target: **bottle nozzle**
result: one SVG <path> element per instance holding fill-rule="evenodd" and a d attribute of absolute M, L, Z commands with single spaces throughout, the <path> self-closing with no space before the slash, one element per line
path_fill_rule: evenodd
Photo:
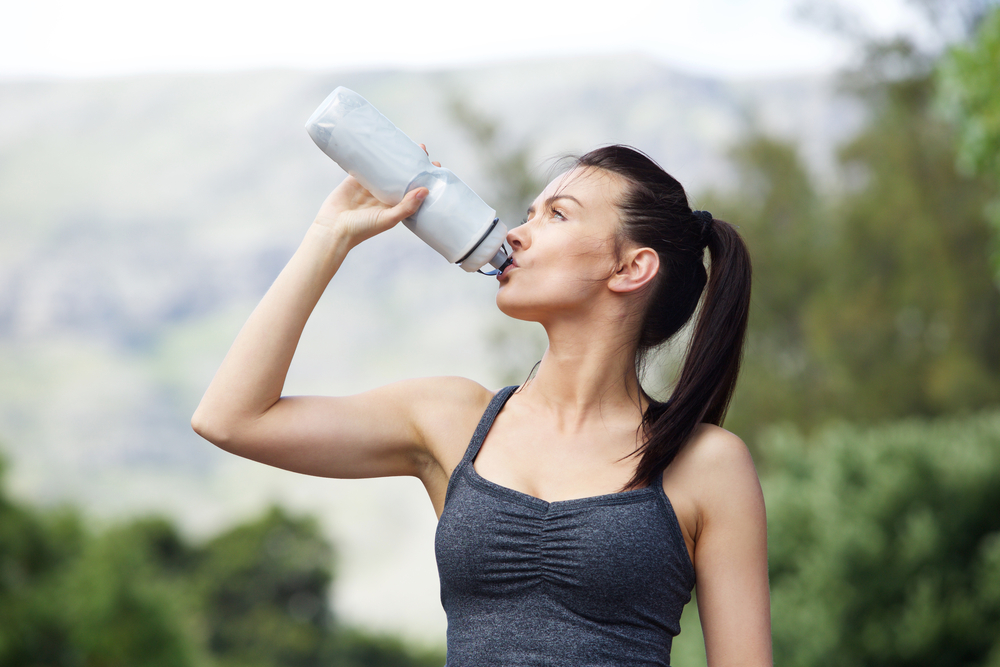
<path fill-rule="evenodd" d="M 491 266 L 495 267 L 495 271 L 485 272 L 480 269 L 478 272 L 490 276 L 494 276 L 500 274 L 508 266 L 513 262 L 512 255 L 508 255 L 507 251 L 502 244 L 500 248 L 488 262 Z"/>
<path fill-rule="evenodd" d="M 501 247 L 491 260 L 488 262 L 500 272 L 501 272 L 513 262 L 512 255 L 508 255 L 505 248 Z"/>

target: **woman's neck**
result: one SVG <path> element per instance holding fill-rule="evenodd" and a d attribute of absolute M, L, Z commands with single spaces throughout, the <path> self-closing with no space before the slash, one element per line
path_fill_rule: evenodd
<path fill-rule="evenodd" d="M 612 322 L 602 331 L 572 322 L 545 325 L 549 340 L 549 345 L 533 378 L 526 384 L 521 393 L 545 404 L 560 415 L 562 421 L 568 426 L 575 424 L 580 425 L 596 416 L 603 419 L 616 415 L 626 418 L 640 419 L 646 402 L 640 388 L 635 365 L 635 344 L 622 331 L 630 327 L 615 326 Z"/>

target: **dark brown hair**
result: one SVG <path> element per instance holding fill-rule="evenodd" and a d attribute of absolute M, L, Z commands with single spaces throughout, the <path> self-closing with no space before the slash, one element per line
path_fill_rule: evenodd
<path fill-rule="evenodd" d="M 745 243 L 732 225 L 690 208 L 683 187 L 648 156 L 631 147 L 616 145 L 593 150 L 577 160 L 577 166 L 600 169 L 617 175 L 626 181 L 625 193 L 617 204 L 622 223 L 621 234 L 625 241 L 657 251 L 661 265 L 652 285 L 638 339 L 637 369 L 651 350 L 673 337 L 693 315 L 704 290 L 704 300 L 676 386 L 665 403 L 650 399 L 641 424 L 644 436 L 636 471 L 626 488 L 645 486 L 655 483 L 700 422 L 722 425 L 735 386 L 741 362 L 748 317 L 751 285 L 751 263 Z M 707 274 L 704 264 L 704 249 L 708 248 L 711 264 Z"/>

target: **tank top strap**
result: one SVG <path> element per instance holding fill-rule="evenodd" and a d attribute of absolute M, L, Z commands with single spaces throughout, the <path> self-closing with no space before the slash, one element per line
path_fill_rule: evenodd
<path fill-rule="evenodd" d="M 451 475 L 446 493 L 446 502 L 451 493 L 453 483 L 460 471 L 474 460 L 497 416 L 511 395 L 518 389 L 519 385 L 511 385 L 503 388 L 496 392 L 483 414 L 473 434 L 464 456 Z"/>
<path fill-rule="evenodd" d="M 517 388 L 517 384 L 503 388 L 496 392 L 481 418 L 473 434 L 460 466 L 465 465 L 474 460 L 497 416 L 507 401 Z"/>
<path fill-rule="evenodd" d="M 670 506 L 670 502 L 663 487 L 663 478 L 666 470 L 662 470 L 656 477 L 654 481 L 650 485 L 650 487 L 655 487 L 655 491 L 658 496 Z M 672 513 L 672 506 L 671 511 Z"/>
<path fill-rule="evenodd" d="M 695 574 L 694 566 L 686 547 L 686 542 L 683 531 L 680 525 L 680 520 L 675 511 L 672 503 L 664 490 L 663 483 L 664 470 L 658 474 L 654 483 L 656 493 L 668 518 L 668 524 L 674 536 L 675 544 L 680 546 L 676 549 L 688 571 L 693 586 Z"/>

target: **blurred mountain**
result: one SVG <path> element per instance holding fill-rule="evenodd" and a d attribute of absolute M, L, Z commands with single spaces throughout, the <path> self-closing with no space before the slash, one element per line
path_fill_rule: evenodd
<path fill-rule="evenodd" d="M 834 147 L 859 128 L 863 111 L 826 79 L 724 81 L 688 76 L 639 57 L 624 57 L 528 62 L 450 72 L 269 72 L 60 81 L 0 82 L 0 441 L 12 461 L 12 489 L 36 502 L 73 501 L 106 518 L 153 510 L 175 516 L 194 534 L 206 534 L 273 501 L 317 513 L 343 550 L 337 609 L 351 619 L 439 640 L 443 629 L 432 550 L 434 516 L 417 483 L 388 480 L 357 482 L 308 479 L 236 460 L 195 437 L 188 425 L 190 414 L 241 324 L 293 251 L 318 206 L 343 173 L 313 145 L 302 126 L 309 114 L 337 84 L 354 88 L 489 201 L 494 191 L 472 137 L 454 118 L 455 101 L 498 125 L 502 145 L 525 146 L 540 176 L 554 164 L 550 158 L 607 143 L 627 143 L 642 148 L 696 193 L 733 182 L 726 149 L 749 130 L 797 140 L 810 168 L 832 188 Z M 349 257 L 307 327 L 285 389 L 290 393 L 350 393 L 414 375 L 460 374 L 493 386 L 525 376 L 544 343 L 533 325 L 507 321 L 493 306 L 494 281 L 453 268 L 400 227 L 360 247 Z"/>

